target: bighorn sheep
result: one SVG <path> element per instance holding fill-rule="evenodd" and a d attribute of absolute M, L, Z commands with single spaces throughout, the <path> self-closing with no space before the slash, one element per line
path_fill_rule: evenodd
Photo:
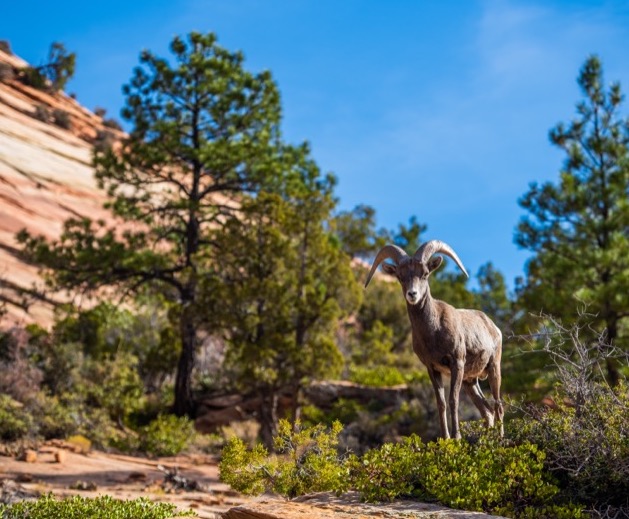
<path fill-rule="evenodd" d="M 462 386 L 491 428 L 495 418 L 499 421 L 501 435 L 503 431 L 502 421 L 504 413 L 500 397 L 501 373 L 502 334 L 496 325 L 480 310 L 457 309 L 446 303 L 432 298 L 428 282 L 428 276 L 442 264 L 443 258 L 434 254 L 441 253 L 452 258 L 463 272 L 468 275 L 459 258 L 451 247 L 439 240 L 431 240 L 421 245 L 414 255 L 410 256 L 398 246 L 386 245 L 378 252 L 365 283 L 366 288 L 378 266 L 387 258 L 394 263 L 383 263 L 383 271 L 395 276 L 401 284 L 411 324 L 413 350 L 427 369 L 435 392 L 442 435 L 445 439 L 449 437 L 446 415 L 446 403 L 442 375 L 449 375 L 451 379 L 449 399 L 453 437 L 460 438 L 458 411 L 460 390 Z M 481 391 L 478 380 L 488 378 L 494 402 L 493 410 Z"/>

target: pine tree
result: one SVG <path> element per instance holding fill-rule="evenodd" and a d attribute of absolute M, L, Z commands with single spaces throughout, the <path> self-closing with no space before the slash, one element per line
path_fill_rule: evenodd
<path fill-rule="evenodd" d="M 179 416 L 192 412 L 191 380 L 199 331 L 198 308 L 199 279 L 208 275 L 213 254 L 213 237 L 233 215 L 238 197 L 244 193 L 257 191 L 263 183 L 273 177 L 273 150 L 279 135 L 279 93 L 268 72 L 253 74 L 243 69 L 243 54 L 230 52 L 217 44 L 215 35 L 192 32 L 185 38 L 175 37 L 170 45 L 173 63 L 144 50 L 130 83 L 123 88 L 127 101 L 122 115 L 133 127 L 121 150 L 106 149 L 96 152 L 94 161 L 99 185 L 107 190 L 110 210 L 123 224 L 112 227 L 85 217 L 67 220 L 61 238 L 51 243 L 22 231 L 19 236 L 27 257 L 49 270 L 54 287 L 79 291 L 94 291 L 109 287 L 119 291 L 134 292 L 148 286 L 175 302 L 181 348 L 176 377 L 174 410 Z"/>
<path fill-rule="evenodd" d="M 514 239 L 518 245 L 533 252 L 535 256 L 527 263 L 527 276 L 518 288 L 521 304 L 533 313 L 543 312 L 567 322 L 575 322 L 577 313 L 585 308 L 591 314 L 594 327 L 605 327 L 608 341 L 626 350 L 629 345 L 623 322 L 629 314 L 629 122 L 620 112 L 623 96 L 618 82 L 605 89 L 601 62 L 594 55 L 585 62 L 577 79 L 585 99 L 577 104 L 577 118 L 567 125 L 559 124 L 549 133 L 551 142 L 566 152 L 567 158 L 557 183 L 532 184 L 519 203 L 530 214 L 521 220 Z M 617 384 L 619 374 L 611 361 L 607 366 L 610 383 Z"/>

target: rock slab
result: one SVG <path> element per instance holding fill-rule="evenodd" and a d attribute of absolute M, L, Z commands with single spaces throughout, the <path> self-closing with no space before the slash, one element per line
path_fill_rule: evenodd
<path fill-rule="evenodd" d="M 294 500 L 284 500 L 274 497 L 264 497 L 252 502 L 234 507 L 222 514 L 224 519 L 375 519 L 379 518 L 394 519 L 428 518 L 433 519 L 503 519 L 498 516 L 489 515 L 481 513 L 450 509 L 442 506 L 412 501 L 396 501 L 392 503 L 380 504 L 369 504 L 361 502 L 359 494 L 355 492 L 350 492 L 340 496 L 330 493 L 319 493 L 301 497 Z"/>

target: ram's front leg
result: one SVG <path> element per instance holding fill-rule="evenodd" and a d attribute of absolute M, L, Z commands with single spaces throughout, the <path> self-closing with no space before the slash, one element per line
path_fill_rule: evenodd
<path fill-rule="evenodd" d="M 449 438 L 449 433 L 447 424 L 445 392 L 441 373 L 435 370 L 431 367 L 427 367 L 428 371 L 433 387 L 435 394 L 439 416 L 442 438 Z"/>
<path fill-rule="evenodd" d="M 451 382 L 449 400 L 451 416 L 452 433 L 452 437 L 459 440 L 461 437 L 459 426 L 459 415 L 458 410 L 460 393 L 463 381 L 465 364 L 464 360 L 455 360 L 452 365 L 451 370 Z"/>

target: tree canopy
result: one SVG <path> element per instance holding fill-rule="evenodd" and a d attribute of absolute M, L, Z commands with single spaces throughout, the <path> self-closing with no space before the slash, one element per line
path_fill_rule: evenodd
<path fill-rule="evenodd" d="M 108 286 L 133 293 L 147 286 L 177 303 L 181 347 L 175 389 L 175 411 L 179 414 L 191 413 L 191 378 L 200 323 L 195 320 L 199 278 L 208 273 L 208 250 L 212 248 L 215 235 L 233 213 L 240 194 L 258 191 L 266 181 L 274 181 L 279 172 L 273 169 L 275 149 L 279 138 L 280 107 L 278 90 L 268 71 L 254 74 L 243 69 L 243 54 L 230 52 L 217 44 L 215 35 L 192 32 L 185 37 L 175 37 L 170 46 L 173 62 L 145 50 L 130 82 L 123 89 L 127 101 L 122 115 L 131 125 L 131 130 L 120 150 L 109 148 L 95 152 L 96 179 L 109 195 L 108 206 L 121 223 L 111 225 L 85 217 L 68 220 L 59 239 L 51 243 L 22 231 L 18 236 L 26 256 L 49 270 L 51 283 L 58 288 L 93 291 Z"/>
<path fill-rule="evenodd" d="M 577 117 L 568 124 L 560 123 L 550 131 L 550 141 L 565 152 L 567 157 L 557 183 L 531 184 L 529 191 L 521 198 L 520 205 L 529 212 L 518 225 L 515 240 L 518 245 L 535 253 L 526 268 L 526 278 L 518 288 L 521 304 L 530 311 L 549 314 L 572 323 L 584 308 L 593 315 L 593 325 L 606 329 L 607 340 L 625 349 L 629 346 L 625 321 L 629 314 L 629 120 L 621 114 L 623 95 L 617 82 L 606 88 L 600 59 L 592 55 L 583 66 L 577 80 L 585 98 L 577 104 Z M 611 362 L 608 366 L 611 382 L 617 382 L 619 375 Z"/>

